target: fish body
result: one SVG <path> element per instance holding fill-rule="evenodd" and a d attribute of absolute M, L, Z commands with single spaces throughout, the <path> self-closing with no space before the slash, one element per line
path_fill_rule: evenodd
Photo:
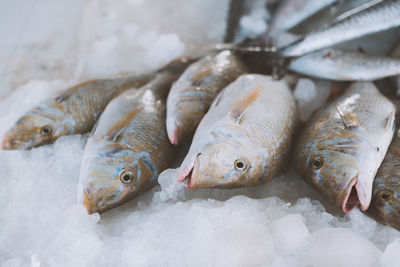
<path fill-rule="evenodd" d="M 400 60 L 388 57 L 366 55 L 359 52 L 349 51 L 329 48 L 302 56 L 294 59 L 289 64 L 288 69 L 295 72 L 318 78 L 340 81 L 353 81 L 357 80 L 362 81 L 371 81 L 387 77 L 400 75 Z"/>
<path fill-rule="evenodd" d="M 20 118 L 10 130 L 5 133 L 1 145 L 2 149 L 29 149 L 43 145 L 52 143 L 58 138 L 65 135 L 82 134 L 90 131 L 101 113 L 112 98 L 129 88 L 140 86 L 149 81 L 153 76 L 153 74 L 145 74 L 141 75 L 134 75 L 115 77 L 117 78 L 91 80 L 77 85 L 62 92 L 54 98 L 46 100 Z"/>
<path fill-rule="evenodd" d="M 224 89 L 217 97 L 196 130 L 190 149 L 178 172 L 178 180 L 182 182 L 188 178 L 188 189 L 213 187 L 222 188 L 232 188 L 256 185 L 268 181 L 278 172 L 285 160 L 286 155 L 289 149 L 296 119 L 296 104 L 291 92 L 284 81 L 275 81 L 271 77 L 257 74 L 243 75 Z"/>
<path fill-rule="evenodd" d="M 381 222 L 400 230 L 400 143 L 399 132 L 394 138 L 388 149 L 385 157 L 380 167 L 374 180 L 373 187 L 372 200 L 371 205 L 367 212 Z"/>
<path fill-rule="evenodd" d="M 373 7 L 360 12 L 326 28 L 306 35 L 303 39 L 296 43 L 285 48 L 281 52 L 281 54 L 286 57 L 295 57 L 341 43 L 343 42 L 352 40 L 360 37 L 390 29 L 400 26 L 400 0 L 387 0 Z"/>
<path fill-rule="evenodd" d="M 111 101 L 100 117 L 86 145 L 80 173 L 80 183 L 83 189 L 83 201 L 89 213 L 102 212 L 121 204 L 145 192 L 157 184 L 158 175 L 169 166 L 174 158 L 176 148 L 169 142 L 165 127 L 165 103 L 168 92 L 173 81 L 178 78 L 177 73 L 164 70 L 156 75 L 153 81 L 138 89 L 134 88 L 125 92 Z"/>
<path fill-rule="evenodd" d="M 214 99 L 221 90 L 227 85 L 236 79 L 240 75 L 247 71 L 245 66 L 236 55 L 229 51 L 225 50 L 215 55 L 209 55 L 189 66 L 172 87 L 167 100 L 167 117 L 166 122 L 168 135 L 170 140 L 173 144 L 177 144 L 186 138 L 192 135 Z"/>
<path fill-rule="evenodd" d="M 293 155 L 293 164 L 298 174 L 315 189 L 327 196 L 330 200 L 338 205 L 344 212 L 348 212 L 360 203 L 363 211 L 367 209 L 371 200 L 373 179 L 382 161 L 393 136 L 394 126 L 395 107 L 392 102 L 382 95 L 372 83 L 362 82 L 355 82 L 348 88 L 344 95 L 314 113 L 301 134 L 296 143 Z"/>
<path fill-rule="evenodd" d="M 275 16 L 274 16 L 269 29 L 270 35 L 274 35 L 280 33 L 278 32 L 286 31 L 291 29 L 313 15 L 325 8 L 339 1 L 337 0 L 323 0 L 319 1 L 307 0 L 288 0 L 284 1 L 281 1 L 281 5 L 279 6 Z"/>

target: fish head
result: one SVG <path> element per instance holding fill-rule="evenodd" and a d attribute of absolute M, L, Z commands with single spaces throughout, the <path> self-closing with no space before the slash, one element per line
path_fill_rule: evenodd
<path fill-rule="evenodd" d="M 69 131 L 67 127 L 65 127 L 65 120 L 69 119 L 65 116 L 55 116 L 43 106 L 34 109 L 23 116 L 15 123 L 13 127 L 6 132 L 2 138 L 1 143 L 1 148 L 4 150 L 16 150 L 29 149 L 54 142 L 59 136 L 64 135 Z"/>
<path fill-rule="evenodd" d="M 372 203 L 368 211 L 372 215 L 380 221 L 385 224 L 390 225 L 400 230 L 400 187 L 398 183 L 398 175 L 392 179 L 392 182 L 388 184 L 390 186 L 385 185 L 384 183 L 379 181 L 380 177 L 375 178 L 379 180 L 374 182 L 374 187 L 372 199 Z"/>
<path fill-rule="evenodd" d="M 85 152 L 84 159 L 81 166 L 80 181 L 83 191 L 83 202 L 89 214 L 97 212 L 101 213 L 134 198 L 143 192 L 146 191 L 156 184 L 158 175 L 156 168 L 147 155 L 142 155 L 120 146 L 116 144 L 114 144 L 92 153 Z"/>
<path fill-rule="evenodd" d="M 194 154 L 189 153 L 182 164 L 178 174 L 178 180 L 181 182 L 188 179 L 187 189 L 208 188 L 232 188 L 255 185 L 263 182 L 267 169 L 266 152 L 256 146 L 245 145 L 237 143 L 233 144 L 231 143 L 215 142 L 203 146 Z"/>
<path fill-rule="evenodd" d="M 361 148 L 354 144 L 346 140 L 340 141 L 336 140 L 336 144 L 332 144 L 332 139 L 326 139 L 319 142 L 311 141 L 304 147 L 299 150 L 302 152 L 295 152 L 295 166 L 299 173 L 308 184 L 318 191 L 326 195 L 331 201 L 335 203 L 346 213 L 350 211 L 360 204 L 362 210 L 366 210 L 370 204 L 372 191 L 372 183 L 375 175 L 374 170 L 375 163 L 373 157 L 373 153 L 363 153 Z"/>

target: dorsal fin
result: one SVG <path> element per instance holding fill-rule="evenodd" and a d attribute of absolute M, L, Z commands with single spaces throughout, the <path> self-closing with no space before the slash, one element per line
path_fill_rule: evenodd
<path fill-rule="evenodd" d="M 336 109 L 344 125 L 344 129 L 346 130 L 350 130 L 353 128 L 361 126 L 354 112 L 346 112 L 346 111 L 342 109 L 340 105 L 336 105 Z"/>
<path fill-rule="evenodd" d="M 142 109 L 140 108 L 136 108 L 136 109 L 130 112 L 130 113 L 114 122 L 108 131 L 105 137 L 106 139 L 115 143 L 119 140 L 118 139 L 123 132 L 127 126 L 132 120 L 132 118 Z"/>
<path fill-rule="evenodd" d="M 245 110 L 256 100 L 262 88 L 262 86 L 257 86 L 259 87 L 254 88 L 250 93 L 243 98 L 238 98 L 235 100 L 231 106 L 230 111 L 231 116 L 235 119 L 237 123 L 240 123 L 240 119 L 241 120 Z"/>
<path fill-rule="evenodd" d="M 65 90 L 60 93 L 60 94 L 56 96 L 55 101 L 60 102 L 58 103 L 62 102 L 70 97 L 78 90 L 82 87 L 83 87 L 93 82 L 98 81 L 96 80 L 89 80 L 76 85 Z"/>

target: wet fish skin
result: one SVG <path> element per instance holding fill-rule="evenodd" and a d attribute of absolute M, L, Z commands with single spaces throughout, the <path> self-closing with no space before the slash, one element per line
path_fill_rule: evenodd
<path fill-rule="evenodd" d="M 281 51 L 281 54 L 286 57 L 295 57 L 341 43 L 347 41 L 351 40 L 370 34 L 376 33 L 400 26 L 400 0 L 388 0 L 366 10 L 356 14 L 327 28 L 306 35 L 303 39 L 296 43 L 287 47 Z"/>
<path fill-rule="evenodd" d="M 181 72 L 168 67 L 157 73 L 153 81 L 138 89 L 134 88 L 125 92 L 111 101 L 100 117 L 86 145 L 80 173 L 80 184 L 83 190 L 82 195 L 84 204 L 87 209 L 88 213 L 103 212 L 134 198 L 147 191 L 156 184 L 158 176 L 162 171 L 170 166 L 176 151 L 176 147 L 169 143 L 165 127 L 165 103 L 168 92 L 173 81 L 177 79 Z M 126 174 L 130 178 L 128 182 L 123 180 Z"/>
<path fill-rule="evenodd" d="M 46 100 L 28 112 L 18 120 L 12 128 L 5 133 L 1 143 L 1 149 L 8 150 L 29 149 L 43 145 L 52 143 L 58 138 L 65 135 L 82 134 L 90 131 L 95 123 L 98 117 L 111 99 L 125 90 L 133 86 L 139 86 L 149 81 L 153 76 L 153 74 L 145 74 L 141 75 L 126 75 L 108 79 L 97 79 L 81 83 L 73 87 L 66 89 L 54 98 Z"/>
<path fill-rule="evenodd" d="M 275 81 L 271 77 L 257 74 L 242 75 L 234 82 L 225 88 L 217 97 L 197 129 L 189 151 L 178 171 L 178 181 L 188 180 L 187 189 L 206 188 L 233 188 L 245 186 L 251 186 L 266 182 L 276 175 L 284 163 L 290 145 L 296 119 L 296 104 L 291 92 L 284 81 Z"/>
<path fill-rule="evenodd" d="M 371 81 L 391 76 L 400 75 L 400 60 L 388 57 L 366 55 L 359 52 L 336 49 L 329 48 L 305 55 L 301 57 L 292 60 L 289 65 L 288 69 L 295 72 L 318 78 L 340 81 Z"/>
<path fill-rule="evenodd" d="M 380 167 L 374 180 L 371 206 L 366 212 L 382 223 L 389 225 L 399 230 L 400 230 L 400 152 L 400 142 L 399 133 L 398 131 L 388 149 L 385 157 Z"/>
<path fill-rule="evenodd" d="M 395 107 L 392 102 L 382 95 L 371 82 L 355 82 L 348 88 L 344 95 L 314 113 L 312 118 L 308 122 L 296 143 L 293 155 L 293 165 L 299 175 L 316 190 L 322 193 L 335 203 L 346 213 L 359 204 L 362 210 L 367 210 L 371 200 L 373 179 L 384 157 L 393 135 Z"/>
<path fill-rule="evenodd" d="M 273 35 L 277 34 L 282 31 L 286 31 L 291 29 L 305 20 L 318 12 L 323 9 L 339 1 L 337 0 L 324 0 L 320 1 L 306 0 L 287 0 L 285 1 L 281 1 L 281 5 L 278 9 L 273 19 L 269 28 L 269 34 L 273 36 Z"/>
<path fill-rule="evenodd" d="M 189 66 L 172 87 L 167 100 L 167 117 L 166 122 L 168 135 L 171 142 L 176 145 L 186 138 L 192 135 L 214 99 L 221 90 L 240 75 L 246 72 L 246 68 L 239 58 L 230 51 L 226 50 L 214 55 L 209 55 Z"/>

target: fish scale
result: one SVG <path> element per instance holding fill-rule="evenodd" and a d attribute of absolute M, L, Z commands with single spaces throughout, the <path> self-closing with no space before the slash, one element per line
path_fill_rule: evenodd
<path fill-rule="evenodd" d="M 370 202 L 372 190 L 372 182 L 378 168 L 382 161 L 393 135 L 393 131 L 395 108 L 392 102 L 380 94 L 373 83 L 359 82 L 352 85 L 343 96 L 315 112 L 298 139 L 294 150 L 293 161 L 296 170 L 302 178 L 317 190 L 328 196 L 332 202 L 337 203 L 346 213 L 354 207 L 353 203 L 347 207 L 348 199 L 356 200 L 350 196 L 351 190 L 357 189 L 358 200 L 361 204 L 363 210 L 367 209 Z M 320 177 L 323 181 L 322 185 Z"/>
<path fill-rule="evenodd" d="M 373 7 L 354 15 L 327 28 L 306 35 L 303 39 L 296 43 L 287 47 L 281 51 L 281 54 L 286 57 L 293 57 L 302 55 L 347 41 L 371 34 L 379 32 L 400 26 L 400 0 L 387 0 Z"/>
<path fill-rule="evenodd" d="M 141 75 L 128 75 L 107 79 L 101 79 L 89 81 L 79 84 L 64 91 L 54 98 L 46 100 L 20 118 L 16 123 L 4 136 L 2 142 L 2 149 L 27 149 L 51 143 L 61 136 L 76 134 L 82 134 L 90 131 L 95 124 L 99 116 L 111 99 L 129 88 L 142 85 L 149 81 L 155 75 L 150 73 Z M 40 132 L 45 127 L 49 127 L 51 132 L 45 135 Z"/>
<path fill-rule="evenodd" d="M 374 180 L 371 206 L 367 211 L 367 213 L 379 221 L 384 224 L 390 225 L 400 231 L 400 139 L 397 133 L 389 147 L 385 157 L 378 171 Z"/>
<path fill-rule="evenodd" d="M 189 66 L 172 87 L 167 100 L 167 117 L 166 122 L 168 135 L 170 140 L 173 144 L 177 144 L 186 138 L 192 135 L 214 99 L 221 90 L 240 75 L 246 72 L 246 68 L 239 58 L 233 53 L 229 51 L 223 51 L 217 54 L 207 56 Z"/>
<path fill-rule="evenodd" d="M 179 170 L 178 177 L 180 181 L 189 179 L 188 188 L 213 187 L 230 188 L 255 185 L 268 181 L 277 173 L 284 163 L 290 144 L 296 119 L 296 104 L 290 91 L 283 81 L 274 81 L 271 77 L 257 74 L 242 75 L 234 82 L 225 88 L 217 97 L 212 104 L 209 111 L 201 122 L 194 136 L 190 149 Z"/>
<path fill-rule="evenodd" d="M 180 68 L 168 67 L 157 72 L 153 80 L 139 89 L 134 88 L 123 93 L 111 101 L 101 116 L 86 145 L 80 173 L 80 181 L 83 190 L 82 194 L 85 205 L 89 213 L 102 212 L 121 204 L 145 192 L 157 184 L 157 177 L 165 169 L 169 167 L 174 159 L 176 148 L 169 142 L 165 127 L 165 104 L 167 95 L 172 83 L 184 69 L 185 63 Z M 123 180 L 126 175 L 130 178 L 128 182 Z"/>

